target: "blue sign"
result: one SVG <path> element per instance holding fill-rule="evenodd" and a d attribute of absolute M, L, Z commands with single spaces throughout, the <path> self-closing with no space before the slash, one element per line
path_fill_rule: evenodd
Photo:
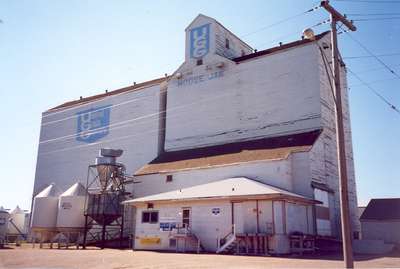
<path fill-rule="evenodd" d="M 108 106 L 98 107 L 83 111 L 77 113 L 77 135 L 76 140 L 88 143 L 92 143 L 106 136 L 109 132 L 110 111 L 111 109 L 109 104 Z"/>
<path fill-rule="evenodd" d="M 206 24 L 201 26 L 194 28 L 190 30 L 190 57 L 192 58 L 199 59 L 203 57 L 208 54 L 209 50 L 210 36 L 210 24 Z"/>
<path fill-rule="evenodd" d="M 175 228 L 176 228 L 176 223 L 168 222 L 160 222 L 160 230 L 165 231 L 170 231 Z"/>

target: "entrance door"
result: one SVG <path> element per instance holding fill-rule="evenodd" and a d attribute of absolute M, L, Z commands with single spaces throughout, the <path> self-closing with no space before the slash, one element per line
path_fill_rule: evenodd
<path fill-rule="evenodd" d="M 182 211 L 182 223 L 183 227 L 190 227 L 191 225 L 191 208 L 183 208 Z"/>
<path fill-rule="evenodd" d="M 232 203 L 233 209 L 233 223 L 235 226 L 235 231 L 237 234 L 244 233 L 244 225 L 243 214 L 242 203 L 238 202 L 236 203 Z"/>

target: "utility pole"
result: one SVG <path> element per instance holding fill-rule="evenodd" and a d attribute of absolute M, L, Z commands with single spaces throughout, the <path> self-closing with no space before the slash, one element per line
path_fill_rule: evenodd
<path fill-rule="evenodd" d="M 346 17 L 341 14 L 330 5 L 328 0 L 326 1 L 321 1 L 321 6 L 330 13 L 331 29 L 332 58 L 333 68 L 333 78 L 334 82 L 333 84 L 336 102 L 336 126 L 337 140 L 338 162 L 338 169 L 340 180 L 340 197 L 341 219 L 343 253 L 345 265 L 345 268 L 354 268 L 352 244 L 352 238 L 350 220 L 349 207 L 348 188 L 347 165 L 346 160 L 345 137 L 343 123 L 343 118 L 342 99 L 340 81 L 340 68 L 337 38 L 337 22 L 341 22 L 348 28 L 354 32 L 356 29 L 352 22 L 346 19 Z"/>

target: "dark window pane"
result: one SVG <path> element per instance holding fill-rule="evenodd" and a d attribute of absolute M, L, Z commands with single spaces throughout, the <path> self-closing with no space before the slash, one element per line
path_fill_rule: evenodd
<path fill-rule="evenodd" d="M 158 221 L 158 212 L 151 212 L 150 218 L 150 222 L 153 223 L 157 223 Z"/>
<path fill-rule="evenodd" d="M 189 218 L 190 214 L 190 210 L 183 210 L 183 218 Z"/>
<path fill-rule="evenodd" d="M 143 223 L 147 223 L 150 222 L 150 213 L 148 212 L 142 212 L 142 221 Z"/>

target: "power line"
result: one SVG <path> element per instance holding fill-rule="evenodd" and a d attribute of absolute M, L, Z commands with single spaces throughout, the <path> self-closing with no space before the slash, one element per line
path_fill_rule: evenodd
<path fill-rule="evenodd" d="M 377 56 L 373 53 L 364 45 L 359 41 L 352 36 L 352 35 L 347 32 L 346 32 L 349 37 L 354 41 L 369 54 L 385 67 L 388 71 L 398 78 L 400 79 L 400 75 L 398 74 L 390 67 Z"/>
<path fill-rule="evenodd" d="M 400 1 L 392 0 L 380 0 L 376 1 L 370 0 L 336 0 L 334 1 L 340 2 L 357 3 L 366 3 L 383 4 L 387 3 L 396 4 L 400 4 Z"/>
<path fill-rule="evenodd" d="M 350 69 L 348 68 L 346 69 L 356 78 L 365 86 L 369 89 L 384 102 L 392 109 L 398 113 L 400 114 L 400 110 L 386 98 L 380 94 L 380 93 L 367 83 L 363 80 L 355 73 Z"/>
<path fill-rule="evenodd" d="M 357 72 L 358 74 L 363 73 L 367 73 L 373 71 L 382 70 L 387 68 L 384 67 L 377 67 L 373 68 L 363 69 Z M 397 65 L 393 65 L 391 66 L 396 66 L 396 67 L 400 66 L 400 64 L 395 64 Z"/>
<path fill-rule="evenodd" d="M 268 44 L 275 42 L 280 41 L 284 39 L 292 36 L 300 34 L 299 33 L 299 31 L 295 31 L 280 37 L 267 42 L 262 43 L 257 46 L 257 47 L 261 47 Z M 304 27 L 304 29 L 311 28 L 313 28 L 321 26 L 330 22 L 330 20 L 328 19 L 321 21 L 317 23 L 307 27 Z"/>
<path fill-rule="evenodd" d="M 395 16 L 399 15 L 400 17 L 400 13 L 349 13 L 345 15 L 352 16 Z"/>
<path fill-rule="evenodd" d="M 239 37 L 243 38 L 254 34 L 265 30 L 275 26 L 283 23 L 294 19 L 316 10 L 321 7 L 318 5 L 303 12 L 293 15 L 281 20 L 266 26 L 262 27 L 258 29 L 248 33 L 241 36 Z"/>
<path fill-rule="evenodd" d="M 355 22 L 359 22 L 374 21 L 383 21 L 392 20 L 396 20 L 400 19 L 400 17 L 390 17 L 386 18 L 368 18 L 356 19 L 352 20 Z"/>
<path fill-rule="evenodd" d="M 397 78 L 392 78 L 388 79 L 381 79 L 368 82 L 368 84 L 376 84 L 382 82 L 397 80 Z M 352 88 L 355 87 L 359 86 L 364 84 L 355 84 L 354 85 L 350 85 L 348 86 Z"/>
<path fill-rule="evenodd" d="M 371 55 L 354 56 L 347 56 L 342 58 L 345 59 L 347 60 L 350 59 L 356 59 L 369 58 L 380 57 L 396 56 L 400 55 L 400 53 L 390 53 L 388 54 L 375 54 L 375 56 Z"/>

